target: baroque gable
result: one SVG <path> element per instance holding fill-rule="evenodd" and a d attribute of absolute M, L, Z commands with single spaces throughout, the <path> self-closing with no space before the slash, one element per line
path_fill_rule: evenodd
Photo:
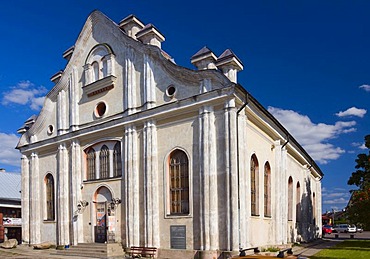
<path fill-rule="evenodd" d="M 195 71 L 176 65 L 169 55 L 162 50 L 158 40 L 163 41 L 165 37 L 151 24 L 138 29 L 136 35 L 132 34 L 133 29 L 123 22 L 120 26 L 115 23 L 98 11 L 94 11 L 88 18 L 80 33 L 74 46 L 68 49 L 63 55 L 68 62 L 64 70 L 53 75 L 51 79 L 55 84 L 45 99 L 44 105 L 37 119 L 30 129 L 23 135 L 19 143 L 18 147 L 73 132 L 81 128 L 98 125 L 110 118 L 122 118 L 138 112 L 199 95 L 203 93 L 231 86 L 231 81 L 216 69 Z"/>

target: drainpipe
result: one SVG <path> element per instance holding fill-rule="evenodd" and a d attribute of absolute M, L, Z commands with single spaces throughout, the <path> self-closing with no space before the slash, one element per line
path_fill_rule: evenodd
<path fill-rule="evenodd" d="M 240 172 L 239 153 L 239 133 L 238 118 L 239 114 L 248 104 L 249 95 L 250 94 L 246 93 L 246 100 L 244 104 L 238 109 L 236 119 L 236 135 L 237 147 L 236 151 L 237 155 L 237 173 L 238 191 L 238 227 L 239 245 L 239 251 L 241 248 L 241 240 L 240 230 L 241 232 L 240 225 L 240 182 Z"/>
<path fill-rule="evenodd" d="M 289 140 L 289 135 L 287 135 L 287 140 L 283 145 L 281 148 L 282 149 L 289 143 L 290 139 Z"/>

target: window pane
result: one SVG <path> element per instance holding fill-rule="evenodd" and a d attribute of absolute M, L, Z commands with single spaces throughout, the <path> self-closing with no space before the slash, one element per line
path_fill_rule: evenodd
<path fill-rule="evenodd" d="M 114 172 L 114 176 L 117 177 L 122 175 L 122 168 L 121 151 L 121 143 L 119 142 L 117 142 L 114 148 L 113 159 Z"/>
<path fill-rule="evenodd" d="M 189 180 L 188 163 L 188 159 L 186 155 L 183 151 L 177 150 L 170 155 L 169 173 L 170 171 L 170 202 L 171 206 L 170 211 L 171 214 L 189 214 Z"/>
<path fill-rule="evenodd" d="M 55 218 L 54 207 L 55 201 L 54 188 L 54 183 L 53 176 L 50 174 L 49 173 L 46 177 L 45 181 L 46 185 L 46 213 L 47 211 L 46 219 L 49 220 L 54 220 Z"/>
<path fill-rule="evenodd" d="M 101 179 L 108 178 L 109 176 L 109 150 L 107 146 L 105 144 L 101 149 L 99 157 L 100 161 L 100 177 Z"/>

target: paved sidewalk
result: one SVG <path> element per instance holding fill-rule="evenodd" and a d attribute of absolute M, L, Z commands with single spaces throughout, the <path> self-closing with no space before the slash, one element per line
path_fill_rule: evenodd
<path fill-rule="evenodd" d="M 73 259 L 71 258 L 77 259 L 74 256 L 56 255 L 56 250 L 54 249 L 36 250 L 31 247 L 27 245 L 19 245 L 13 249 L 6 249 L 0 248 L 0 258 L 25 259 L 44 259 L 48 258 L 53 259 Z M 324 249 L 329 248 L 343 241 L 343 239 L 328 239 L 324 238 L 308 243 L 302 244 L 299 246 L 294 246 L 292 250 L 294 255 L 297 255 L 303 258 L 308 258 L 319 252 L 320 250 Z"/>
<path fill-rule="evenodd" d="M 323 238 L 306 244 L 302 244 L 299 246 L 294 246 L 292 250 L 293 250 L 294 255 L 298 255 L 302 257 L 308 257 L 312 256 L 319 252 L 320 250 L 329 248 L 341 242 L 343 242 L 343 239 L 329 239 Z"/>
<path fill-rule="evenodd" d="M 48 258 L 53 259 L 72 259 L 72 258 L 76 259 L 76 257 L 67 256 L 55 255 L 56 251 L 55 249 L 36 250 L 31 247 L 27 245 L 18 245 L 17 247 L 12 249 L 8 249 L 0 248 L 0 258 L 25 259 L 44 259 Z"/>

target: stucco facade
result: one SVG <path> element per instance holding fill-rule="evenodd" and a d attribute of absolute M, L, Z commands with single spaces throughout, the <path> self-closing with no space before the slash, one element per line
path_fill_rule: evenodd
<path fill-rule="evenodd" d="M 203 48 L 190 59 L 198 70 L 190 70 L 176 65 L 170 56 L 160 48 L 165 37 L 151 24 L 145 25 L 134 16 L 129 16 L 117 24 L 96 10 L 88 18 L 74 46 L 62 55 L 69 61 L 64 69 L 51 78 L 56 84 L 47 95 L 42 110 L 36 119 L 19 130 L 22 135 L 17 148 L 22 152 L 22 215 L 23 242 L 31 244 L 49 241 L 62 245 L 93 242 L 119 242 L 124 247 L 135 245 L 154 246 L 167 253 L 187 250 L 191 257 L 197 250 L 210 257 L 223 251 L 237 252 L 239 248 L 274 245 L 317 238 L 321 231 L 321 183 L 322 173 L 316 164 L 287 130 L 252 97 L 237 81 L 237 74 L 243 67 L 239 59 L 228 49 L 218 58 L 208 48 Z M 251 180 L 251 166 L 255 172 Z"/>

